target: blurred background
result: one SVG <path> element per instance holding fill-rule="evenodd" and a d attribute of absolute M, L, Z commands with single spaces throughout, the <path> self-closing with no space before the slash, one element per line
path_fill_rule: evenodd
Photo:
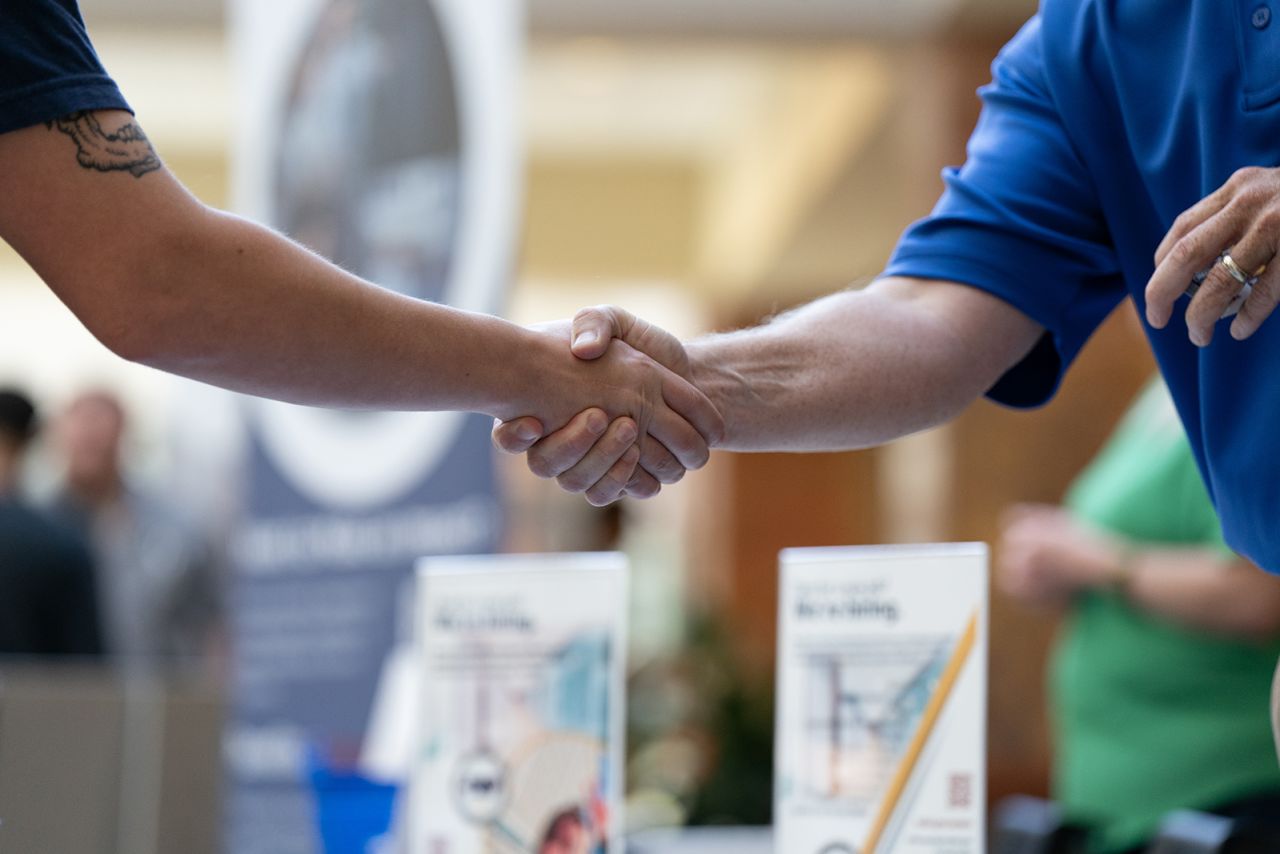
<path fill-rule="evenodd" d="M 928 211 L 941 188 L 939 169 L 960 162 L 992 57 L 1035 7 L 1029 0 L 807 0 L 649 0 L 643 3 L 531 0 L 516 103 L 522 176 L 519 231 L 506 315 L 522 323 L 565 317 L 583 305 L 615 301 L 683 336 L 734 328 L 876 275 L 904 226 Z M 1027 415 L 979 403 L 955 423 L 878 450 L 836 455 L 715 455 L 708 468 L 650 501 L 597 510 L 528 475 L 519 459 L 497 461 L 505 514 L 504 550 L 531 551 L 623 548 L 634 560 L 628 815 L 636 828 L 690 823 L 763 824 L 770 818 L 777 551 L 786 546 L 995 539 L 999 512 L 1012 501 L 1054 501 L 1098 447 L 1153 366 L 1135 328 L 1114 316 L 1090 344 L 1052 405 Z M 8 248 L 0 245 L 0 384 L 27 389 L 52 425 L 87 390 L 110 392 L 124 407 L 124 475 L 192 523 L 192 537 L 207 545 L 217 585 L 228 586 L 227 533 L 242 509 L 241 491 L 227 471 L 210 391 L 115 359 L 96 343 Z M 233 144 L 241 118 L 223 0 L 81 0 L 92 37 L 166 163 L 202 200 L 230 207 Z M 994 596 L 992 613 L 989 796 L 1046 792 L 1049 757 L 1043 706 L 1043 658 L 1055 626 Z M 118 778 L 183 800 L 176 779 L 217 778 L 216 723 L 228 697 L 226 628 L 210 624 L 183 687 L 151 711 L 149 720 L 208 721 L 206 728 L 168 736 L 188 739 L 180 769 L 144 762 Z M 214 826 L 217 782 L 193 783 L 186 812 L 158 814 L 123 795 L 103 851 L 165 850 L 166 821 Z M 55 431 L 45 431 L 23 475 L 30 493 L 52 501 L 67 489 L 69 463 Z M 45 685 L 25 715 L 40 721 L 39 699 L 63 689 Z M 13 752 L 16 713 L 9 711 L 7 748 Z M 127 755 L 128 725 L 111 755 Z M 6 683 L 39 679 L 39 672 L 21 671 Z M 143 700 L 159 689 L 139 676 Z"/>

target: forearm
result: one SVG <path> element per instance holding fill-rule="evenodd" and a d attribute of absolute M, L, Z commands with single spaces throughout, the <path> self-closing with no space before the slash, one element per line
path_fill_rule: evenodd
<path fill-rule="evenodd" d="M 1136 607 L 1187 627 L 1245 639 L 1263 639 L 1275 636 L 1280 630 L 1280 580 L 1241 559 L 1232 559 L 1207 549 L 1143 549 L 1130 555 L 1124 593 L 1130 603 Z"/>
<path fill-rule="evenodd" d="M 230 215 L 204 210 L 186 216 L 181 227 L 159 230 L 146 262 L 122 265 L 116 301 L 120 318 L 99 318 L 99 326 L 117 329 L 112 343 L 121 355 L 154 367 L 241 392 L 300 403 L 348 408 L 469 410 L 506 417 L 532 412 L 538 335 L 502 320 L 420 301 L 368 284 L 266 228 Z"/>
<path fill-rule="evenodd" d="M 235 390 L 296 402 L 354 408 L 462 409 L 509 417 L 536 412 L 529 404 L 548 400 L 534 393 L 568 387 L 569 360 L 539 336 L 508 323 L 414 300 L 364 282 L 266 228 L 210 209 L 198 202 L 164 169 L 130 115 L 111 112 L 74 116 L 54 127 L 37 126 L 0 135 L 0 184 L 9 193 L 0 209 L 0 235 L 14 247 L 100 341 L 126 358 Z"/>
<path fill-rule="evenodd" d="M 866 447 L 942 423 L 959 413 L 1032 348 L 1041 328 L 1002 301 L 976 290 L 949 283 L 886 278 L 862 290 L 832 295 L 758 328 L 701 340 L 688 345 L 694 380 L 724 414 L 728 432 L 721 447 L 737 450 L 813 451 Z"/>

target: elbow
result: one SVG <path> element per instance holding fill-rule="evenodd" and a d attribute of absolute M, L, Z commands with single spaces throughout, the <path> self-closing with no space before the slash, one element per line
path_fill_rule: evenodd
<path fill-rule="evenodd" d="M 110 273 L 99 275 L 92 299 L 77 311 L 81 320 L 98 341 L 115 355 L 127 361 L 171 372 L 195 354 L 191 352 L 201 338 L 202 314 L 189 286 L 193 276 L 191 272 L 191 241 L 183 231 L 175 228 L 158 233 L 144 251 L 135 252 Z"/>
<path fill-rule="evenodd" d="M 86 325 L 99 342 L 116 356 L 127 361 L 148 366 L 157 366 L 158 355 L 154 340 L 145 333 L 145 322 L 104 322 L 94 323 L 86 320 Z"/>
<path fill-rule="evenodd" d="M 88 331 L 112 354 L 127 361 L 161 368 L 165 349 L 158 333 L 163 324 L 147 305 L 144 287 L 135 280 L 123 286 L 103 286 L 101 291 L 105 297 L 99 305 L 81 306 L 75 312 Z"/>

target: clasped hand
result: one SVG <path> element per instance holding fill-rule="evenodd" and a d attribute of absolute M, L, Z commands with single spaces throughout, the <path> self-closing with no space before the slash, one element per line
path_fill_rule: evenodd
<path fill-rule="evenodd" d="M 532 415 L 494 423 L 493 442 L 499 449 L 512 454 L 526 453 L 529 469 L 538 477 L 553 478 L 567 491 L 582 493 L 592 505 L 601 506 L 627 496 L 647 498 L 659 493 L 662 485 L 678 482 L 688 470 L 701 468 L 724 433 L 723 419 L 710 401 L 691 383 L 691 366 L 683 346 L 673 335 L 615 307 L 596 307 L 579 312 L 568 331 L 560 323 L 545 330 L 564 339 L 566 356 L 609 375 L 597 386 L 553 390 L 553 394 L 588 406 L 548 436 L 543 422 Z M 606 403 L 620 392 L 637 392 L 635 404 Z M 618 381 L 637 384 L 634 389 L 617 387 Z M 563 408 L 557 401 L 552 410 Z"/>

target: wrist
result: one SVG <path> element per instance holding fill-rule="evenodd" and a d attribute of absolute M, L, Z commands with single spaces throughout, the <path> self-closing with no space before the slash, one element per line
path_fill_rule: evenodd
<path fill-rule="evenodd" d="M 1112 546 L 1112 552 L 1104 572 L 1101 587 L 1123 597 L 1128 595 L 1133 580 L 1136 551 L 1128 542 L 1118 541 Z"/>
<path fill-rule="evenodd" d="M 724 364 L 722 347 L 716 347 L 714 337 L 687 343 L 685 349 L 689 362 L 689 381 L 706 396 L 723 418 L 725 431 L 721 440 L 715 446 L 719 448 L 733 449 L 741 445 L 744 422 L 742 402 L 753 398 L 753 393 L 745 376 Z"/>
<path fill-rule="evenodd" d="M 511 334 L 503 336 L 506 345 L 493 355 L 496 380 L 491 384 L 493 393 L 484 413 L 504 421 L 525 416 L 534 416 L 543 421 L 553 407 L 554 390 L 568 388 L 566 366 L 573 358 L 567 341 L 546 332 L 511 325 Z M 552 425 L 544 424 L 544 429 L 551 429 Z"/>

